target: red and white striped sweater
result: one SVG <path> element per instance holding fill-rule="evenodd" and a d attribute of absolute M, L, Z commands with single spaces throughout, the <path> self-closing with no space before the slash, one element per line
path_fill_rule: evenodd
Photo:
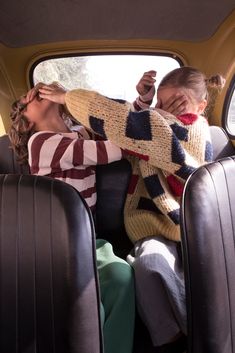
<path fill-rule="evenodd" d="M 75 126 L 70 133 L 57 133 L 50 131 L 44 131 L 38 132 L 32 135 L 28 143 L 29 159 L 29 163 L 31 174 L 46 176 L 61 180 L 71 185 L 77 189 L 86 201 L 93 212 L 96 202 L 96 181 L 95 166 L 98 164 L 105 164 L 119 160 L 123 157 L 123 153 L 121 149 L 108 140 L 91 140 L 91 134 L 82 126 Z"/>

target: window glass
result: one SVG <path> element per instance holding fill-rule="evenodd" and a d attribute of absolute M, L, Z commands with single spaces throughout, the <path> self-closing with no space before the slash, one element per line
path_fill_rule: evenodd
<path fill-rule="evenodd" d="M 1 113 L 0 115 L 0 136 L 4 135 L 6 133 L 3 123 Z"/>
<path fill-rule="evenodd" d="M 228 131 L 230 135 L 235 135 L 235 90 L 233 87 L 233 92 L 230 97 L 231 97 L 229 102 L 229 106 L 227 114 L 227 119 L 226 124 Z"/>
<path fill-rule="evenodd" d="M 50 83 L 54 81 L 61 83 L 67 89 L 81 88 L 94 90 L 109 97 L 114 98 L 124 99 L 131 102 L 137 97 L 136 89 L 136 85 L 144 72 L 151 70 L 157 70 L 157 77 L 156 88 L 164 75 L 168 72 L 180 66 L 179 61 L 169 56 L 137 55 L 94 55 L 92 56 L 69 57 L 63 58 L 56 58 L 43 61 L 36 66 L 33 72 L 33 83 L 41 82 Z"/>

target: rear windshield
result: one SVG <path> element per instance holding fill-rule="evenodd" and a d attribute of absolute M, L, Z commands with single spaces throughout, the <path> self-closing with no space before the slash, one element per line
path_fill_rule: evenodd
<path fill-rule="evenodd" d="M 180 67 L 180 62 L 173 57 L 161 55 L 93 55 L 91 56 L 86 56 L 58 58 L 49 59 L 42 61 L 36 65 L 33 71 L 33 83 L 43 82 L 50 83 L 54 81 L 58 82 L 68 89 L 81 88 L 93 90 L 109 97 L 128 100 L 132 102 L 137 97 L 136 89 L 136 85 L 140 79 L 144 72 L 151 70 L 157 71 L 157 78 L 156 87 L 165 74 L 174 69 Z"/>

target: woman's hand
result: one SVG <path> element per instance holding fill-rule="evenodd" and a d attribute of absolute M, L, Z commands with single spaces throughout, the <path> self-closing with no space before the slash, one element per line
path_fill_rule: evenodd
<path fill-rule="evenodd" d="M 45 99 L 46 99 L 59 104 L 65 104 L 65 97 L 66 91 L 63 87 L 56 83 L 53 83 L 49 85 L 44 85 L 39 88 L 39 97 Z"/>
<path fill-rule="evenodd" d="M 24 103 L 28 104 L 29 103 L 36 97 L 39 92 L 39 89 L 45 84 L 40 82 L 41 83 L 36 84 L 33 88 L 28 91 L 24 97 Z"/>
<path fill-rule="evenodd" d="M 154 107 L 157 108 L 158 108 L 168 112 L 176 116 L 187 113 L 188 112 L 188 108 L 189 102 L 187 96 L 179 94 L 174 94 L 176 95 L 173 95 L 163 103 L 160 101 L 158 101 L 156 106 Z"/>
<path fill-rule="evenodd" d="M 140 80 L 136 86 L 137 91 L 140 96 L 143 96 L 147 94 L 151 89 L 153 86 L 153 97 L 155 93 L 154 85 L 156 81 L 154 78 L 156 75 L 156 71 L 152 70 L 151 71 L 145 72 Z"/>

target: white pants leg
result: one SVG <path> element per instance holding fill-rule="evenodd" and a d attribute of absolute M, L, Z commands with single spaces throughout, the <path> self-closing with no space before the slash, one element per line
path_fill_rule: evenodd
<path fill-rule="evenodd" d="M 140 314 L 150 333 L 154 346 L 159 346 L 169 342 L 175 336 L 181 331 L 186 334 L 187 325 L 186 320 L 186 313 L 185 290 L 184 278 L 181 260 L 177 248 L 177 243 L 166 239 L 162 237 L 150 237 L 136 243 L 132 254 L 128 255 L 127 260 L 134 268 L 136 283 L 137 306 Z"/>

